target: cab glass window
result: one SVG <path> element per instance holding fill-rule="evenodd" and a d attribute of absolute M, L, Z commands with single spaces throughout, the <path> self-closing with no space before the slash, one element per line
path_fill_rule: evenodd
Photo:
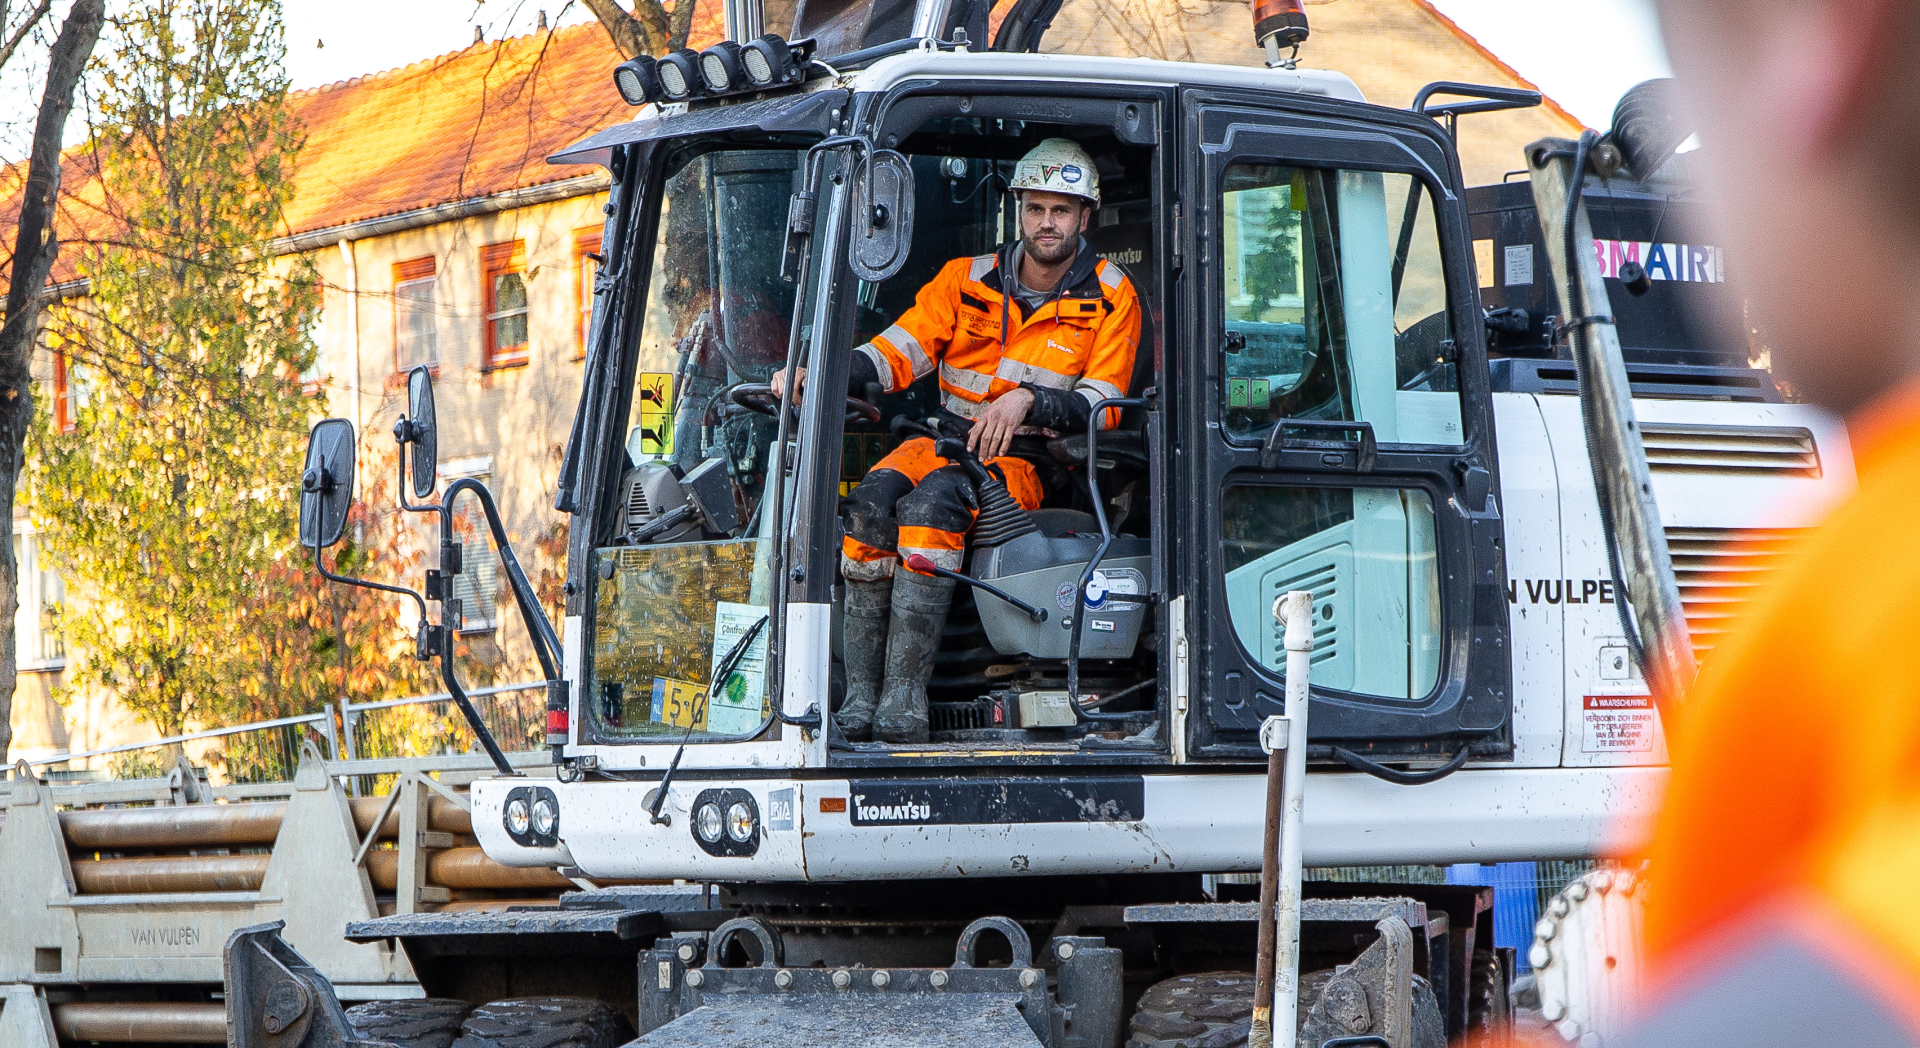
<path fill-rule="evenodd" d="M 1224 254 L 1218 284 L 1224 323 L 1225 386 L 1220 392 L 1228 434 L 1248 441 L 1264 439 L 1281 418 L 1366 421 L 1380 443 L 1459 445 L 1463 440 L 1454 347 L 1432 198 L 1420 181 L 1408 175 L 1242 163 L 1229 166 L 1222 183 L 1219 240 Z"/>
<path fill-rule="evenodd" d="M 595 733 L 604 738 L 669 741 L 745 736 L 757 732 L 771 713 L 768 676 L 769 552 L 774 531 L 767 480 L 777 421 L 742 404 L 731 394 L 740 385 L 765 383 L 786 356 L 795 286 L 780 277 L 787 206 L 800 177 L 803 152 L 789 148 L 713 152 L 680 159 L 664 186 L 644 308 L 630 352 L 633 364 L 623 466 L 613 513 L 613 540 L 595 551 L 592 665 L 585 705 Z"/>
<path fill-rule="evenodd" d="M 1315 619 L 1311 676 L 1314 687 L 1356 693 L 1379 698 L 1417 700 L 1429 695 L 1438 681 L 1442 632 L 1433 499 L 1422 489 L 1319 487 L 1243 484 L 1225 489 L 1222 518 L 1227 600 L 1235 632 L 1249 653 L 1278 675 L 1285 667 L 1284 629 L 1273 615 L 1274 601 L 1289 590 L 1312 592 Z"/>

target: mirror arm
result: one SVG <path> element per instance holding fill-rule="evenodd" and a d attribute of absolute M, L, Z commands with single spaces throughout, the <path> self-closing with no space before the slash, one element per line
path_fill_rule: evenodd
<path fill-rule="evenodd" d="M 398 458 L 397 496 L 398 506 L 404 511 L 420 513 L 438 512 L 442 508 L 436 504 L 416 504 L 409 501 L 407 496 L 408 456 L 403 439 L 400 443 Z M 403 418 L 400 424 L 409 424 L 409 420 Z"/>
<path fill-rule="evenodd" d="M 557 657 L 560 647 L 556 632 L 533 592 L 507 537 L 495 503 L 485 486 L 473 478 L 462 477 L 449 484 L 441 506 L 441 534 L 443 545 L 453 541 L 451 506 L 456 496 L 463 491 L 472 491 L 480 502 L 519 609 L 533 639 L 535 652 L 549 681 L 562 679 Z"/>
<path fill-rule="evenodd" d="M 321 547 L 314 545 L 314 565 L 322 576 L 331 581 L 358 587 L 408 596 L 414 600 L 418 606 L 421 622 L 424 626 L 429 620 L 425 598 L 417 592 L 407 588 L 336 574 L 324 565 L 321 555 Z"/>

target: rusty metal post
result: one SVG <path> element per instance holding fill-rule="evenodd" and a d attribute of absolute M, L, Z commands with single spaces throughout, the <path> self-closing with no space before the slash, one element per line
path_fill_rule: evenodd
<path fill-rule="evenodd" d="M 1249 1035 L 1249 1048 L 1270 1048 L 1273 1042 L 1272 1007 L 1274 996 L 1277 927 L 1275 915 L 1278 894 L 1280 825 L 1284 799 L 1284 749 L 1271 749 L 1268 754 L 1265 822 L 1261 870 L 1253 1019 Z"/>
<path fill-rule="evenodd" d="M 1313 612 L 1311 593 L 1291 590 L 1275 601 L 1272 614 L 1286 629 L 1285 715 L 1266 719 L 1260 730 L 1260 742 L 1269 755 L 1265 842 L 1263 849 L 1258 956 L 1256 960 L 1255 1005 L 1248 1048 L 1295 1048 L 1298 1030 L 1297 1022 L 1302 865 L 1302 839 Z"/>

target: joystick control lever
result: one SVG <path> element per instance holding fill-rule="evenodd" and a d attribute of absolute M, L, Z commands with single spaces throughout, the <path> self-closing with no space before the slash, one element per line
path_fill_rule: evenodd
<path fill-rule="evenodd" d="M 925 574 L 930 574 L 983 590 L 1025 613 L 1036 623 L 1044 623 L 1048 617 L 1047 611 L 1017 599 L 995 585 L 939 566 L 922 554 L 912 554 L 906 560 L 907 567 Z"/>

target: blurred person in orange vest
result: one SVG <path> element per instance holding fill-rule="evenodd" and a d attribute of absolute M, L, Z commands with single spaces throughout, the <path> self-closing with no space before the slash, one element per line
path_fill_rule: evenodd
<path fill-rule="evenodd" d="M 1646 917 L 1649 969 L 1641 1027 L 1624 1042 L 1637 1048 L 1799 1045 L 1920 1045 L 1920 922 L 1908 908 L 1920 887 L 1920 309 L 1920 4 L 1903 0 L 1659 0 L 1669 51 L 1699 129 L 1707 173 L 1700 191 L 1768 340 L 1775 374 L 1808 399 L 1848 415 L 1858 472 L 1857 491 L 1797 545 L 1704 663 L 1701 677 L 1673 718 L 1672 777 L 1648 853 L 1654 880 Z"/>

